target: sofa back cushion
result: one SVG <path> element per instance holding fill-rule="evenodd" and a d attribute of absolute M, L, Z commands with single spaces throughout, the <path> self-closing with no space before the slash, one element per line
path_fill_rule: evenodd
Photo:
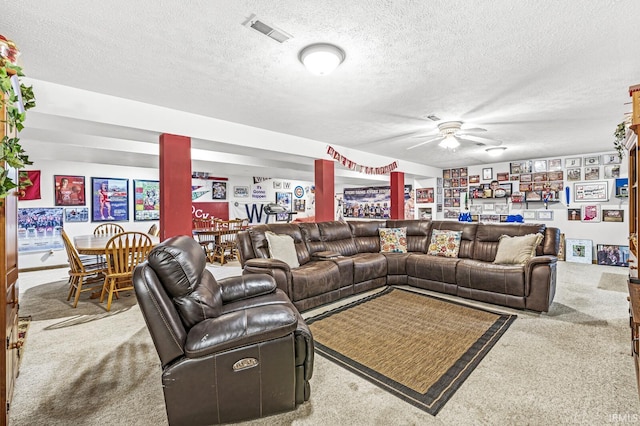
<path fill-rule="evenodd" d="M 515 236 L 523 236 L 529 234 L 540 234 L 544 235 L 546 226 L 543 224 L 519 224 L 515 223 L 495 224 L 490 224 L 480 223 L 476 233 L 476 240 L 473 255 L 473 259 L 484 261 L 493 262 L 496 255 L 500 238 L 502 235 Z M 539 244 L 536 253 L 541 255 L 542 246 Z"/>
<path fill-rule="evenodd" d="M 380 245 L 380 240 L 379 229 L 385 226 L 385 221 L 349 221 L 348 223 L 357 248 L 358 253 L 375 253 L 380 252 L 381 248 Z"/>
<path fill-rule="evenodd" d="M 321 238 L 320 232 L 318 228 L 318 224 L 314 222 L 302 222 L 297 224 L 300 228 L 303 237 L 307 245 L 308 250 L 311 256 L 315 253 L 325 251 L 324 243 Z"/>
<path fill-rule="evenodd" d="M 474 243 L 478 224 L 474 223 L 450 221 L 432 221 L 432 232 L 437 229 L 440 230 L 461 231 L 462 232 L 460 244 L 460 248 L 458 254 L 458 258 L 472 258 L 474 251 Z M 428 241 L 431 242 L 431 236 L 429 236 Z"/>
<path fill-rule="evenodd" d="M 431 220 L 386 220 L 386 228 L 406 228 L 407 242 L 407 248 L 408 252 L 419 252 L 423 253 L 426 252 L 429 244 L 429 239 L 431 231 Z"/>
<path fill-rule="evenodd" d="M 560 229 L 553 227 L 546 227 L 544 237 L 541 247 L 537 248 L 539 249 L 538 255 L 547 255 L 558 256 L 560 245 Z"/>
<path fill-rule="evenodd" d="M 350 256 L 356 254 L 358 251 L 354 239 L 353 239 L 350 226 L 346 222 L 334 221 L 327 222 L 317 223 L 321 238 L 324 243 L 325 250 L 339 253 L 345 256 Z"/>
<path fill-rule="evenodd" d="M 310 255 L 301 232 L 300 228 L 297 224 L 289 223 L 283 224 L 271 224 L 254 226 L 249 229 L 254 248 L 255 255 L 259 258 L 270 258 L 269 247 L 265 232 L 270 231 L 276 234 L 287 235 L 293 238 L 299 264 L 302 265 L 310 261 Z"/>

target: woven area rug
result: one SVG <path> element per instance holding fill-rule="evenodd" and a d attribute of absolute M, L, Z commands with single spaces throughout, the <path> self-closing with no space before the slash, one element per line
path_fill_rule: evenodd
<path fill-rule="evenodd" d="M 390 288 L 382 292 L 337 309 L 306 320 L 310 327 L 316 344 L 316 352 L 434 416 L 439 411 L 508 328 L 517 316 L 494 313 L 429 296 L 395 288 Z"/>

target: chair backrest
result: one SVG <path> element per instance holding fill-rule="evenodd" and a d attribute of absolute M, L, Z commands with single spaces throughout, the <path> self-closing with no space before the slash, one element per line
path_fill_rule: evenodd
<path fill-rule="evenodd" d="M 226 221 L 222 220 L 216 220 L 214 225 L 219 232 L 218 243 L 223 246 L 230 247 L 234 246 L 235 244 L 237 233 L 241 230 L 242 224 L 242 219 L 235 219 Z"/>
<path fill-rule="evenodd" d="M 152 236 L 159 236 L 159 229 L 157 225 L 158 224 L 153 224 L 150 228 L 147 233 Z"/>
<path fill-rule="evenodd" d="M 84 271 L 84 267 L 79 257 L 79 255 L 75 247 L 71 242 L 67 234 L 63 229 L 61 233 L 63 239 L 63 243 L 65 247 L 67 254 L 70 267 L 70 271 L 73 273 L 80 273 Z"/>
<path fill-rule="evenodd" d="M 123 274 L 132 273 L 135 267 L 146 259 L 152 248 L 152 243 L 150 237 L 146 234 L 138 232 L 123 232 L 112 237 L 107 243 L 105 251 L 107 262 L 107 274 Z"/>
<path fill-rule="evenodd" d="M 125 232 L 123 227 L 115 223 L 104 223 L 94 228 L 94 235 L 114 235 Z"/>
<path fill-rule="evenodd" d="M 193 229 L 213 228 L 214 219 L 212 218 L 207 219 L 203 218 L 194 218 L 193 217 L 192 222 Z"/>

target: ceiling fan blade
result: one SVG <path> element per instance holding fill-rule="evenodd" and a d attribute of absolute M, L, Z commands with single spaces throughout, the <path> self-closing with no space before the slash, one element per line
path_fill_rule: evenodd
<path fill-rule="evenodd" d="M 426 144 L 444 139 L 444 137 L 438 137 L 425 141 L 421 142 L 415 145 L 408 147 L 407 150 L 413 149 Z"/>
<path fill-rule="evenodd" d="M 474 128 L 463 128 L 462 127 L 461 132 L 486 132 L 487 130 L 483 128 L 476 127 Z"/>
<path fill-rule="evenodd" d="M 477 143 L 481 143 L 485 145 L 498 146 L 502 144 L 502 141 L 475 136 L 471 135 L 461 135 L 457 138 Z"/>
<path fill-rule="evenodd" d="M 438 135 L 439 135 L 439 131 L 435 131 L 430 133 L 417 136 L 413 136 L 413 138 L 419 138 L 432 137 Z"/>

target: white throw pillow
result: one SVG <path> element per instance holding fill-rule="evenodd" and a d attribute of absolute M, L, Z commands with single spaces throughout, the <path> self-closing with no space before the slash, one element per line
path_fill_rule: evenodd
<path fill-rule="evenodd" d="M 270 258 L 280 260 L 288 264 L 290 268 L 296 268 L 300 266 L 297 256 L 294 241 L 291 236 L 283 234 L 276 234 L 268 230 L 265 234 L 267 239 Z"/>
<path fill-rule="evenodd" d="M 543 235 L 540 233 L 514 237 L 503 235 L 500 237 L 494 264 L 524 264 L 529 259 L 535 256 L 537 247 L 543 239 Z"/>

